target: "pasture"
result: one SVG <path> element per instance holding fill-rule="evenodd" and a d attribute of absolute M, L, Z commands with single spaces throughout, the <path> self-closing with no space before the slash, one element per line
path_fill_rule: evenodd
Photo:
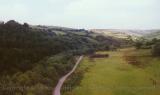
<path fill-rule="evenodd" d="M 97 52 L 97 54 L 109 54 L 109 58 L 95 58 L 91 60 L 88 56 L 85 57 L 76 71 L 71 77 L 69 80 L 73 80 L 78 73 L 76 72 L 83 72 L 83 74 L 80 79 L 79 77 L 79 82 L 75 82 L 73 83 L 78 83 L 74 88 L 64 91 L 63 95 L 160 95 L 160 58 L 153 58 L 150 53 L 150 50 L 136 50 L 132 48 L 127 48 L 129 49 L 122 49 L 117 51 L 113 51 L 107 52 L 109 51 L 101 52 Z M 72 81 L 66 81 L 66 85 L 68 83 L 68 84 L 72 82 Z"/>

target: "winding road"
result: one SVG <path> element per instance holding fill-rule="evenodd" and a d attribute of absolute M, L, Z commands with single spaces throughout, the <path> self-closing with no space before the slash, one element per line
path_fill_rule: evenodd
<path fill-rule="evenodd" d="M 65 80 L 74 72 L 78 65 L 81 61 L 83 58 L 83 56 L 80 56 L 72 70 L 61 78 L 59 80 L 56 86 L 53 91 L 52 95 L 61 95 L 60 90 L 61 92 L 61 88 Z"/>

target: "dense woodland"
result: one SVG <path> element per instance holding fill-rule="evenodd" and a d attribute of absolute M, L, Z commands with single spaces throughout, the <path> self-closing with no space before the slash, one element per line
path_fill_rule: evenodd
<path fill-rule="evenodd" d="M 51 95 L 53 88 L 57 82 L 59 78 L 70 70 L 73 66 L 75 62 L 75 57 L 82 54 L 89 54 L 95 51 L 100 50 L 114 50 L 122 45 L 120 44 L 125 42 L 119 40 L 109 37 L 105 37 L 100 35 L 92 36 L 88 34 L 84 35 L 80 35 L 73 33 L 74 31 L 70 32 L 66 32 L 66 34 L 62 35 L 58 35 L 50 30 L 39 29 L 31 27 L 27 23 L 21 24 L 13 20 L 0 24 L 0 75 L 1 73 L 0 80 L 0 95 Z M 81 30 L 77 32 L 84 32 Z M 63 28 L 61 31 L 65 31 Z"/>

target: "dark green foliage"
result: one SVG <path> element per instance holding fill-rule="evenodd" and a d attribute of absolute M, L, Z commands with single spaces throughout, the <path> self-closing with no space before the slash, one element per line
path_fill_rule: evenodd
<path fill-rule="evenodd" d="M 112 50 L 113 48 L 120 47 L 120 43 L 122 42 L 112 39 L 114 38 L 102 36 L 96 36 L 95 40 L 96 39 L 99 43 L 98 44 L 98 50 Z"/>
<path fill-rule="evenodd" d="M 70 70 L 73 66 L 75 61 L 73 56 L 71 55 L 60 54 L 53 56 L 46 59 L 42 60 L 34 65 L 36 66 L 34 67 L 30 70 L 27 70 L 27 71 L 23 73 L 24 72 L 18 72 L 14 74 L 9 76 L 3 75 L 0 78 L 0 87 L 3 87 L 3 89 L 0 89 L 0 93 L 3 95 L 16 95 L 16 93 L 20 93 L 20 95 L 29 95 L 27 94 L 36 95 L 50 95 L 52 92 L 53 88 L 56 84 L 59 78 Z M 8 89 L 11 88 L 12 88 L 12 90 Z"/>
<path fill-rule="evenodd" d="M 148 40 L 138 41 L 135 43 L 135 47 L 138 49 L 151 49 L 152 51 L 152 55 L 155 56 L 160 56 L 160 39 L 155 38 L 151 40 Z"/>
<path fill-rule="evenodd" d="M 9 69 L 11 70 L 9 71 L 14 73 L 20 70 L 20 71 L 24 71 L 33 67 L 35 65 L 32 65 L 45 57 L 63 52 L 71 52 L 75 54 L 81 54 L 90 51 L 90 49 L 94 50 L 96 47 L 96 43 L 92 42 L 88 39 L 88 37 L 76 35 L 76 34 L 59 35 L 55 35 L 55 33 L 54 32 L 44 31 L 46 30 L 35 29 L 29 28 L 28 24 L 21 25 L 18 23 L 12 20 L 0 26 L 0 71 L 2 74 L 5 70 Z M 12 68 L 13 66 L 17 68 L 15 69 Z"/>
<path fill-rule="evenodd" d="M 155 56 L 160 56 L 160 42 L 158 42 L 153 46 L 152 50 L 152 54 Z"/>
<path fill-rule="evenodd" d="M 136 49 L 140 49 L 142 47 L 143 43 L 139 41 L 135 43 L 135 45 Z"/>
<path fill-rule="evenodd" d="M 151 40 L 145 40 L 147 39 L 140 40 L 136 42 L 135 43 L 135 47 L 138 49 L 152 49 L 152 47 L 156 45 L 156 44 L 160 42 L 160 39 L 155 38 Z"/>
<path fill-rule="evenodd" d="M 1 73 L 0 80 L 0 88 L 4 86 L 4 89 L 0 89 L 0 94 L 5 95 L 51 95 L 53 88 L 57 82 L 59 78 L 70 70 L 73 66 L 75 62 L 74 56 L 84 54 L 90 54 L 98 50 L 108 50 L 112 47 L 119 47 L 120 45 L 118 41 L 114 39 L 101 36 L 91 37 L 88 32 L 86 35 L 79 35 L 74 33 L 73 34 L 74 30 L 68 30 L 60 29 L 57 31 L 66 31 L 66 34 L 62 35 L 57 35 L 49 29 L 41 29 L 31 28 L 26 22 L 22 25 L 15 21 L 11 20 L 6 23 L 1 23 L 0 26 L 0 75 Z M 87 31 L 85 29 L 75 30 L 77 32 Z M 13 87 L 13 90 L 8 89 Z M 25 88 L 29 86 L 29 89 Z M 46 89 L 40 89 L 44 87 Z M 19 87 L 22 89 L 15 88 Z"/>

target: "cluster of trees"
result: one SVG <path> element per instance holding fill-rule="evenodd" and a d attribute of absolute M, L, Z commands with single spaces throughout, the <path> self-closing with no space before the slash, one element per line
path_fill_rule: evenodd
<path fill-rule="evenodd" d="M 160 41 L 156 43 L 152 48 L 152 54 L 155 56 L 160 56 Z"/>
<path fill-rule="evenodd" d="M 87 35 L 79 35 L 72 33 L 68 32 L 64 35 L 58 35 L 51 31 L 41 29 L 31 28 L 27 23 L 21 24 L 13 20 L 4 23 L 0 23 L 0 75 L 1 73 L 0 80 L 0 93 L 3 95 L 50 95 L 53 88 L 59 78 L 66 73 L 73 67 L 75 60 L 74 56 L 77 55 L 92 53 L 97 50 L 104 50 L 115 49 L 115 47 L 119 47 L 120 43 L 116 40 L 111 38 L 107 38 L 103 36 L 97 36 L 95 37 Z"/>
<path fill-rule="evenodd" d="M 151 40 L 145 40 L 145 39 L 137 41 L 135 44 L 135 47 L 138 49 L 151 49 L 153 57 L 154 56 L 160 56 L 160 39 L 155 38 Z"/>
<path fill-rule="evenodd" d="M 53 56 L 49 58 L 42 60 L 36 63 L 34 67 L 31 69 L 24 72 L 20 72 L 20 71 L 15 73 L 11 75 L 1 75 L 0 80 L 0 93 L 3 95 L 51 95 L 51 93 L 59 78 L 65 73 L 72 68 L 73 64 L 71 63 L 75 62 L 74 58 L 71 58 L 71 55 L 65 55 L 60 54 Z M 14 66 L 13 68 L 15 68 Z"/>

